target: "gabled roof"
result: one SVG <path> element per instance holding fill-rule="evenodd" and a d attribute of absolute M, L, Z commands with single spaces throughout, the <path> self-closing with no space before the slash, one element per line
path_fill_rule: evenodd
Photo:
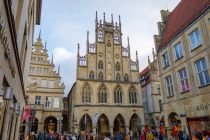
<path fill-rule="evenodd" d="M 160 45 L 159 50 L 164 47 L 174 38 L 184 29 L 190 24 L 197 18 L 199 17 L 202 12 L 209 8 L 210 4 L 210 0 L 181 0 L 181 1 L 177 6 L 170 14 L 166 22 L 166 25 L 164 34 Z"/>
<path fill-rule="evenodd" d="M 140 77 L 149 72 L 150 70 L 149 66 L 148 66 L 142 70 L 139 75 L 140 75 Z"/>

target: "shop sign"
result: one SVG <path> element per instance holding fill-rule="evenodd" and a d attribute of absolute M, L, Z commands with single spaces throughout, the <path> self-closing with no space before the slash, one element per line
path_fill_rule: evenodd
<path fill-rule="evenodd" d="M 12 73 L 12 76 L 15 77 L 15 66 L 13 61 L 12 60 L 12 56 L 10 43 L 9 43 L 6 30 L 5 29 L 5 22 L 4 22 L 2 17 L 1 16 L 0 14 L 0 41 L 2 42 L 4 50 L 5 55 L 9 62 L 10 69 Z"/>
<path fill-rule="evenodd" d="M 201 104 L 196 106 L 196 111 L 205 111 L 210 110 L 210 103 L 208 104 Z"/>
<path fill-rule="evenodd" d="M 192 106 L 190 105 L 186 106 L 186 110 L 189 112 L 196 111 L 196 112 L 205 111 L 209 111 L 210 109 L 210 103 L 206 103 L 208 104 L 201 104 Z"/>

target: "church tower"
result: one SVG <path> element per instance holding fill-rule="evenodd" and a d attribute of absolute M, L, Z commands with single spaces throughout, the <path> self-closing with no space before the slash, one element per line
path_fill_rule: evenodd
<path fill-rule="evenodd" d="M 121 20 L 119 15 L 118 22 L 114 22 L 113 15 L 111 15 L 111 21 L 107 21 L 104 12 L 103 15 L 103 20 L 99 19 L 96 11 L 95 26 L 95 42 L 90 44 L 89 35 L 89 31 L 87 32 L 86 55 L 82 56 L 80 54 L 80 44 L 78 44 L 77 63 L 77 71 L 76 82 L 70 92 L 70 102 L 72 106 L 70 114 L 71 118 L 71 130 L 77 132 L 82 131 L 95 132 L 96 127 L 98 124 L 100 137 L 109 132 L 113 134 L 119 132 L 125 134 L 129 129 L 138 132 L 144 123 L 142 106 L 140 93 L 138 53 L 136 52 L 136 61 L 131 60 L 129 37 L 127 37 L 127 43 L 124 47 L 122 40 Z M 86 121 L 84 126 L 84 120 Z"/>

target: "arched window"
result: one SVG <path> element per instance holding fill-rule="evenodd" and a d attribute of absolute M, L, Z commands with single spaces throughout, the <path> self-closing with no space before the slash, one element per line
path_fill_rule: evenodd
<path fill-rule="evenodd" d="M 116 64 L 116 71 L 120 71 L 120 65 L 118 61 Z"/>
<path fill-rule="evenodd" d="M 99 72 L 98 80 L 99 78 L 99 80 L 103 80 L 103 73 L 101 72 Z"/>
<path fill-rule="evenodd" d="M 129 98 L 130 104 L 137 104 L 137 92 L 135 88 L 136 87 L 131 87 L 129 91 Z"/>
<path fill-rule="evenodd" d="M 114 102 L 117 103 L 122 103 L 122 92 L 120 87 L 118 87 L 115 89 L 114 96 Z"/>
<path fill-rule="evenodd" d="M 116 78 L 117 81 L 120 81 L 121 80 L 120 75 L 121 74 L 117 73 Z"/>
<path fill-rule="evenodd" d="M 102 30 L 99 30 L 97 33 L 98 42 L 103 42 L 104 40 L 104 34 Z"/>
<path fill-rule="evenodd" d="M 102 85 L 99 90 L 98 97 L 98 102 L 101 103 L 107 103 L 107 92 L 105 87 L 103 86 L 105 85 Z"/>
<path fill-rule="evenodd" d="M 89 79 L 94 79 L 94 72 L 92 70 L 89 74 Z"/>
<path fill-rule="evenodd" d="M 103 62 L 100 60 L 98 64 L 98 69 L 103 69 Z"/>
<path fill-rule="evenodd" d="M 124 79 L 125 82 L 128 82 L 129 81 L 128 74 L 125 74 Z"/>
<path fill-rule="evenodd" d="M 120 40 L 119 33 L 115 32 L 114 35 L 114 44 L 119 44 L 120 42 Z"/>
<path fill-rule="evenodd" d="M 91 96 L 91 91 L 89 86 L 87 85 L 83 88 L 82 95 L 82 102 L 85 103 L 90 103 L 91 101 L 90 94 Z"/>

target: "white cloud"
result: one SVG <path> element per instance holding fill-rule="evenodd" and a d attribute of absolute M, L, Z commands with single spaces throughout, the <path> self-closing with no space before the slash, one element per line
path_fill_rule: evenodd
<path fill-rule="evenodd" d="M 75 53 L 69 51 L 64 48 L 60 47 L 56 47 L 58 48 L 53 49 L 53 52 L 52 50 L 54 57 L 54 61 L 57 63 L 63 63 L 65 61 L 71 60 L 75 60 L 76 56 Z"/>

